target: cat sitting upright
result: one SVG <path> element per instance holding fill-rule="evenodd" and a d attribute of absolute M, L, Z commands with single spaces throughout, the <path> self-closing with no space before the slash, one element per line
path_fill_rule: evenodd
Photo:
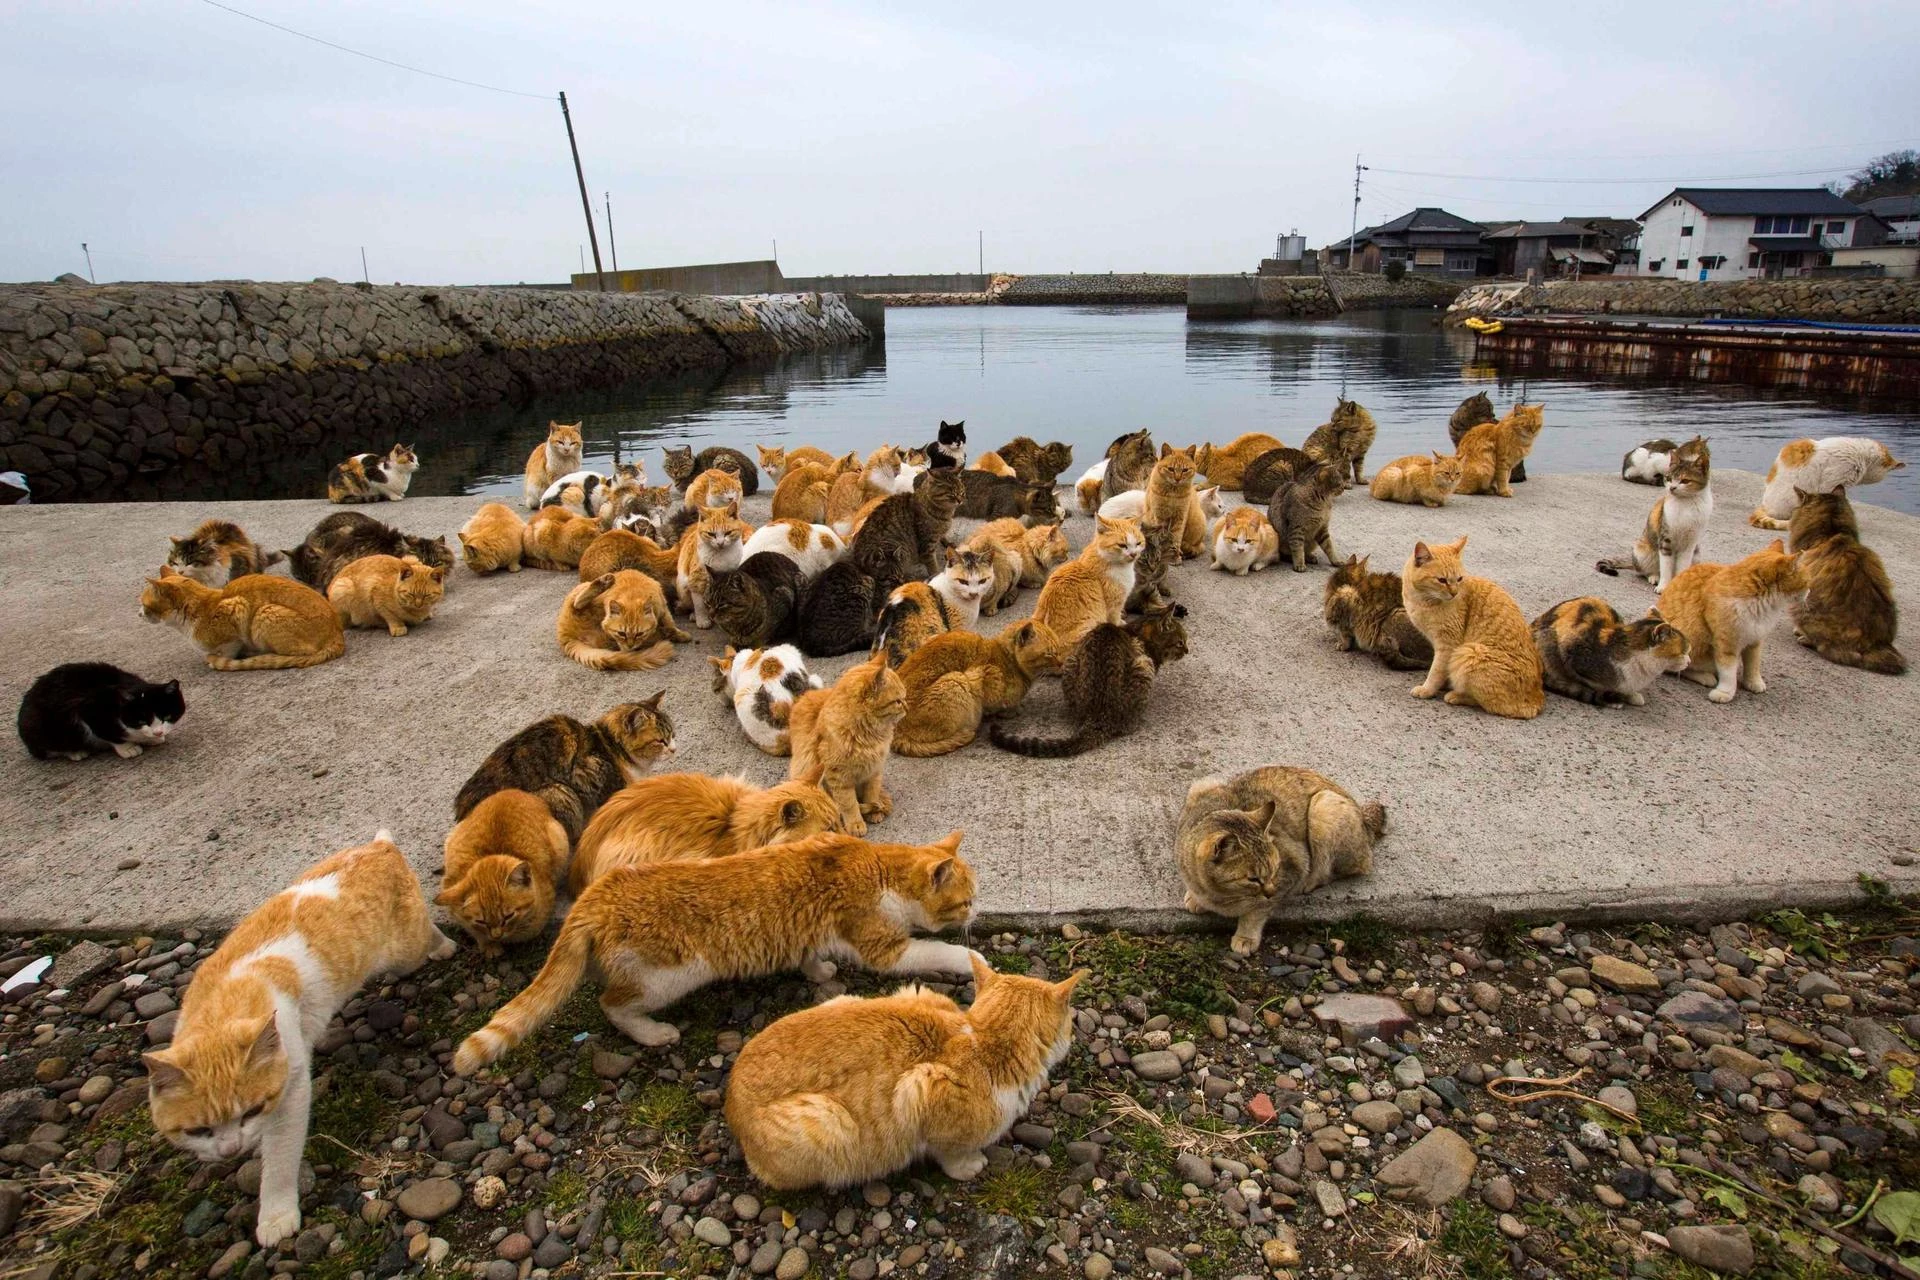
<path fill-rule="evenodd" d="M 1597 561 L 1596 570 L 1611 576 L 1624 570 L 1637 572 L 1653 584 L 1655 591 L 1662 590 L 1676 575 L 1699 560 L 1701 542 L 1713 512 L 1709 448 L 1704 438 L 1697 436 L 1670 452 L 1665 482 L 1666 494 L 1656 501 L 1630 557 Z"/>

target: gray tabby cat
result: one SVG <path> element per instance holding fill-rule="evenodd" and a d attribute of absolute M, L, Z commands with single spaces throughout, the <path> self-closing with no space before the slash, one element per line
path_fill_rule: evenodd
<path fill-rule="evenodd" d="M 1289 551 L 1295 572 L 1304 572 L 1308 563 L 1315 563 L 1314 548 L 1324 551 L 1330 567 L 1338 559 L 1329 533 L 1332 502 L 1345 488 L 1345 463 L 1337 467 L 1328 463 L 1320 463 L 1298 474 L 1280 486 L 1269 505 L 1268 518 L 1278 536 L 1281 546 Z"/>

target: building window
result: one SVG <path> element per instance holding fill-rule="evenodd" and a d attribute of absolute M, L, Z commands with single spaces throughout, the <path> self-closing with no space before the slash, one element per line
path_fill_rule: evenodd
<path fill-rule="evenodd" d="M 1676 259 L 1675 267 L 1677 271 L 1684 272 L 1689 270 L 1690 260 L 1685 258 Z"/>
<path fill-rule="evenodd" d="M 1656 273 L 1662 271 L 1664 264 L 1664 260 L 1655 259 L 1647 264 L 1647 270 L 1651 273 Z"/>
<path fill-rule="evenodd" d="M 1684 238 L 1693 236 L 1695 228 L 1692 226 L 1683 226 L 1680 230 L 1680 235 Z"/>
<path fill-rule="evenodd" d="M 1756 218 L 1754 234 L 1797 235 L 1809 234 L 1810 218 L 1806 216 L 1781 216 Z"/>
<path fill-rule="evenodd" d="M 1827 223 L 1826 229 L 1828 234 L 1835 235 L 1842 235 L 1846 233 L 1847 225 L 1844 221 L 1832 221 Z"/>
<path fill-rule="evenodd" d="M 1717 270 L 1724 266 L 1726 261 L 1724 255 L 1705 255 L 1698 259 L 1699 266 L 1704 269 L 1711 270 Z"/>
<path fill-rule="evenodd" d="M 1761 255 L 1759 251 L 1753 251 L 1749 253 L 1747 265 L 1749 269 L 1757 269 L 1760 265 Z"/>

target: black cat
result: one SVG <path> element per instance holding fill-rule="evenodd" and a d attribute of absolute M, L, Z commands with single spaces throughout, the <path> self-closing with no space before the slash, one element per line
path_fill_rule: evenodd
<path fill-rule="evenodd" d="M 91 753 L 111 749 L 123 758 L 137 757 L 145 747 L 164 743 L 187 709 L 177 680 L 157 685 L 106 663 L 75 663 L 58 666 L 39 677 L 24 695 L 18 712 L 17 731 L 30 753 L 38 759 L 65 758 L 79 761 Z"/>
<path fill-rule="evenodd" d="M 966 442 L 964 420 L 952 423 L 942 420 L 939 426 L 937 439 L 924 447 L 931 469 L 964 467 L 966 458 Z"/>

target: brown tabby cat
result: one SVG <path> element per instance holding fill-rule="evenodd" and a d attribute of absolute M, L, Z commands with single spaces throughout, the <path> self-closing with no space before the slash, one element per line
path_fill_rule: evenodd
<path fill-rule="evenodd" d="M 208 668 L 225 671 L 305 668 L 333 660 L 345 652 L 344 632 L 334 609 L 318 591 L 290 579 L 261 574 L 243 576 L 216 590 L 163 567 L 159 577 L 148 580 L 141 598 L 141 613 L 150 623 L 170 622 L 206 654 Z"/>
<path fill-rule="evenodd" d="M 1059 476 L 1072 462 L 1072 450 L 1070 445 L 1056 441 L 1043 446 L 1027 436 L 1019 436 L 1000 447 L 997 453 L 1015 476 L 1029 484 L 1055 485 Z"/>
<path fill-rule="evenodd" d="M 559 506 L 549 506 L 538 510 L 526 523 L 523 538 L 522 561 L 526 566 L 544 570 L 563 571 L 575 569 L 588 548 L 603 533 L 597 521 Z"/>
<path fill-rule="evenodd" d="M 1329 567 L 1337 562 L 1337 554 L 1330 538 L 1330 522 L 1333 502 L 1347 487 L 1345 464 L 1319 463 L 1281 486 L 1270 503 L 1267 515 L 1281 546 L 1289 552 L 1294 572 L 1304 572 L 1308 563 L 1315 563 L 1315 547 L 1325 553 Z"/>
<path fill-rule="evenodd" d="M 455 820 L 466 818 L 482 799 L 503 789 L 516 788 L 538 796 L 567 831 L 570 840 L 577 840 L 592 814 L 625 783 L 643 775 L 652 764 L 673 754 L 673 722 L 660 707 L 664 691 L 644 701 L 617 704 L 591 725 L 560 714 L 534 722 L 496 747 L 461 788 L 454 802 Z"/>
<path fill-rule="evenodd" d="M 1052 758 L 1080 755 L 1107 741 L 1134 732 L 1144 720 L 1153 682 L 1161 667 L 1188 654 L 1187 635 L 1178 617 L 1185 611 L 1170 602 L 1122 625 L 1100 624 L 1087 633 L 1065 660 L 1062 681 L 1063 700 L 1076 728 L 1067 738 L 1023 736 L 1008 730 L 997 720 L 988 733 L 995 746 L 1023 755 Z"/>
<path fill-rule="evenodd" d="M 639 1044 L 657 1048 L 678 1042 L 679 1030 L 649 1016 L 710 981 L 759 977 L 797 968 L 823 981 L 835 971 L 827 956 L 846 958 L 881 972 L 969 974 L 975 953 L 959 945 L 911 937 L 910 926 L 937 930 L 965 924 L 973 915 L 974 875 L 957 851 L 962 833 L 928 846 L 874 844 L 842 835 L 825 835 L 714 860 L 664 862 L 614 870 L 594 881 L 572 906 L 543 968 L 528 986 L 460 1045 L 452 1067 L 466 1076 L 497 1060 L 548 1022 L 583 981 L 591 962 L 605 977 L 599 1001 L 611 1022 Z M 688 904 L 725 904 L 725 910 L 688 910 Z"/>
<path fill-rule="evenodd" d="M 1012 710 L 1023 701 L 1037 677 L 1062 668 L 1062 654 L 1056 638 L 1041 624 L 1028 620 L 1011 625 L 998 636 L 990 638 L 959 630 L 934 637 L 909 657 L 898 673 L 907 691 L 908 710 L 893 734 L 892 750 L 906 756 L 935 756 L 958 750 L 974 740 L 984 717 Z"/>
<path fill-rule="evenodd" d="M 1808 583 L 1807 596 L 1793 611 L 1796 639 L 1832 662 L 1890 675 L 1905 673 L 1905 658 L 1895 647 L 1898 617 L 1892 586 L 1880 557 L 1859 542 L 1858 525 L 1843 486 L 1826 494 L 1812 494 L 1796 488 L 1798 503 L 1791 519 L 1790 543 Z"/>
<path fill-rule="evenodd" d="M 1135 520 L 1097 517 L 1097 536 L 1079 556 L 1056 570 L 1043 586 L 1033 614 L 1066 645 L 1076 644 L 1083 635 L 1102 623 L 1119 624 L 1135 583 L 1134 566 L 1145 548 L 1145 540 Z"/>
<path fill-rule="evenodd" d="M 1163 445 L 1160 457 L 1149 475 L 1143 516 L 1141 522 L 1143 532 L 1157 528 L 1166 529 L 1168 536 L 1168 560 L 1175 564 L 1182 560 L 1196 468 L 1191 450 L 1175 450 L 1169 445 Z"/>
<path fill-rule="evenodd" d="M 621 528 L 604 531 L 590 543 L 579 559 L 579 575 L 582 582 L 623 570 L 638 570 L 668 589 L 676 587 L 680 552 L 677 546 L 660 546 L 653 539 Z"/>
<path fill-rule="evenodd" d="M 497 956 L 507 947 L 542 935 L 552 915 L 556 887 L 566 866 L 569 846 L 568 832 L 539 797 L 510 787 L 487 796 L 447 833 L 441 889 L 433 901 L 448 908 L 456 923 L 471 936 L 484 956 Z"/>
<path fill-rule="evenodd" d="M 1270 766 L 1227 778 L 1206 777 L 1190 787 L 1176 834 L 1176 856 L 1186 890 L 1184 905 L 1189 912 L 1221 914 L 1237 921 L 1230 948 L 1239 956 L 1257 953 L 1268 917 L 1284 900 L 1310 892 L 1337 878 L 1370 874 L 1372 847 L 1385 832 L 1386 812 L 1378 801 L 1360 805 L 1349 792 L 1321 774 L 1290 766 Z"/>
<path fill-rule="evenodd" d="M 344 627 L 385 627 L 394 638 L 408 634 L 409 628 L 431 619 L 433 611 L 444 595 L 445 569 L 428 566 L 413 556 L 402 558 L 380 555 L 359 558 L 343 568 L 331 584 L 326 595 Z"/>
<path fill-rule="evenodd" d="M 1394 460 L 1377 471 L 1368 491 L 1375 500 L 1410 504 L 1417 503 L 1429 508 L 1440 508 L 1456 490 L 1463 469 L 1457 455 L 1443 455 L 1435 451 L 1431 457 L 1412 455 Z"/>
<path fill-rule="evenodd" d="M 1806 596 L 1809 584 L 1798 555 L 1789 555 L 1778 538 L 1769 546 L 1732 565 L 1696 564 L 1676 576 L 1659 597 L 1659 610 L 1687 639 L 1691 664 L 1684 677 L 1709 687 L 1708 700 L 1723 704 L 1733 701 L 1737 687 L 1759 694 L 1768 688 L 1759 669 L 1764 638 L 1787 613 Z"/>
<path fill-rule="evenodd" d="M 236 578 L 263 572 L 286 557 L 280 552 L 268 553 L 251 540 L 237 524 L 226 520 L 208 519 L 185 538 L 169 538 L 171 546 L 166 562 L 174 571 L 210 587 L 223 587 Z"/>
<path fill-rule="evenodd" d="M 737 777 L 713 777 L 696 773 L 658 774 L 632 783 L 609 799 L 589 823 L 582 836 L 570 872 L 570 889 L 577 897 L 590 884 L 614 869 L 662 861 L 718 858 L 840 830 L 839 814 L 833 798 L 815 784 L 790 779 L 762 790 Z"/>
<path fill-rule="evenodd" d="M 1456 448 L 1467 431 L 1478 425 L 1495 423 L 1498 418 L 1488 394 L 1484 391 L 1465 398 L 1449 417 L 1448 428 L 1450 441 Z M 1511 479 L 1515 483 L 1525 480 L 1523 463 L 1516 463 Z"/>
<path fill-rule="evenodd" d="M 1258 455 L 1283 446 L 1283 442 L 1267 433 L 1254 432 L 1240 435 L 1226 445 L 1219 446 L 1203 443 L 1195 449 L 1193 454 L 1199 474 L 1204 475 L 1209 483 L 1225 491 L 1241 490 L 1245 467 Z"/>
<path fill-rule="evenodd" d="M 1323 619 L 1338 634 L 1340 652 L 1359 651 L 1377 656 L 1385 666 L 1397 670 L 1423 670 L 1431 666 L 1433 646 L 1409 618 L 1404 606 L 1401 575 L 1390 572 L 1375 573 L 1368 570 L 1368 557 L 1351 556 L 1329 578 L 1324 591 Z"/>
<path fill-rule="evenodd" d="M 525 540 L 525 521 L 509 505 L 493 502 L 482 505 L 457 532 L 464 561 L 473 573 L 484 574 L 503 570 L 511 574 L 521 571 Z"/>
<path fill-rule="evenodd" d="M 592 670 L 652 670 L 674 657 L 674 642 L 690 642 L 691 636 L 676 626 L 659 582 L 636 570 L 621 570 L 575 586 L 562 605 L 556 620 L 556 637 L 564 654 Z"/>
<path fill-rule="evenodd" d="M 1343 476 L 1343 487 L 1347 487 L 1346 474 L 1351 471 L 1351 484 L 1367 484 L 1362 473 L 1365 456 L 1375 439 L 1376 425 L 1371 415 L 1357 402 L 1340 398 L 1329 422 L 1315 429 L 1302 444 L 1302 451 L 1315 459 L 1328 462 Z"/>
<path fill-rule="evenodd" d="M 1532 720 L 1544 706 L 1543 672 L 1527 623 L 1511 596 L 1493 582 L 1464 574 L 1461 555 L 1467 540 L 1464 535 L 1454 543 L 1434 546 L 1417 542 L 1403 572 L 1403 601 L 1410 619 L 1434 647 L 1433 659 L 1426 679 L 1411 692 L 1421 699 L 1443 694 L 1448 705 L 1478 706 L 1494 715 Z"/>
<path fill-rule="evenodd" d="M 1051 572 L 1071 556 L 1071 549 L 1061 524 L 1057 523 L 1024 527 L 1018 519 L 1007 518 L 983 524 L 963 545 L 962 550 L 988 553 L 991 557 L 993 585 L 982 605 L 982 612 L 989 617 L 1013 603 L 1022 587 L 1042 586 Z"/>
<path fill-rule="evenodd" d="M 1150 433 L 1143 429 L 1115 439 L 1106 452 L 1107 466 L 1100 483 L 1099 497 L 1103 501 L 1123 492 L 1144 488 L 1157 459 Z"/>
<path fill-rule="evenodd" d="M 1535 620 L 1531 628 L 1542 663 L 1546 689 L 1598 706 L 1645 705 L 1645 692 L 1665 673 L 1680 673 L 1690 664 L 1686 638 L 1653 610 L 1645 617 L 1628 624 L 1609 603 L 1596 597 L 1584 597 L 1559 603 Z"/>
<path fill-rule="evenodd" d="M 546 490 L 556 479 L 581 469 L 583 453 L 582 423 L 568 424 L 550 421 L 547 439 L 534 448 L 528 459 L 523 495 L 524 505 L 529 509 L 537 509 Z"/>
<path fill-rule="evenodd" d="M 1510 479 L 1512 472 L 1529 453 L 1543 425 L 1543 404 L 1527 405 L 1519 404 L 1500 422 L 1473 427 L 1462 436 L 1456 450 L 1461 466 L 1461 477 L 1455 492 L 1464 495 L 1492 493 L 1497 496 L 1511 497 Z"/>
<path fill-rule="evenodd" d="M 1319 461 L 1301 450 L 1281 445 L 1257 455 L 1249 462 L 1242 475 L 1242 491 L 1245 501 L 1250 504 L 1268 504 L 1278 489 L 1298 474 L 1303 473 Z"/>
<path fill-rule="evenodd" d="M 929 578 L 940 572 L 945 562 L 945 540 L 964 494 L 965 484 L 961 469 L 947 467 L 930 470 L 916 477 L 912 493 L 887 496 L 864 521 L 854 535 L 844 558 L 880 582 L 896 585 L 915 579 Z"/>
<path fill-rule="evenodd" d="M 892 813 L 892 800 L 881 783 L 884 766 L 896 727 L 908 709 L 905 687 L 881 654 L 849 669 L 829 688 L 809 691 L 794 701 L 789 717 L 791 756 L 790 778 L 817 783 L 835 798 L 844 830 L 855 836 L 865 835 L 869 823 L 881 823 Z"/>

